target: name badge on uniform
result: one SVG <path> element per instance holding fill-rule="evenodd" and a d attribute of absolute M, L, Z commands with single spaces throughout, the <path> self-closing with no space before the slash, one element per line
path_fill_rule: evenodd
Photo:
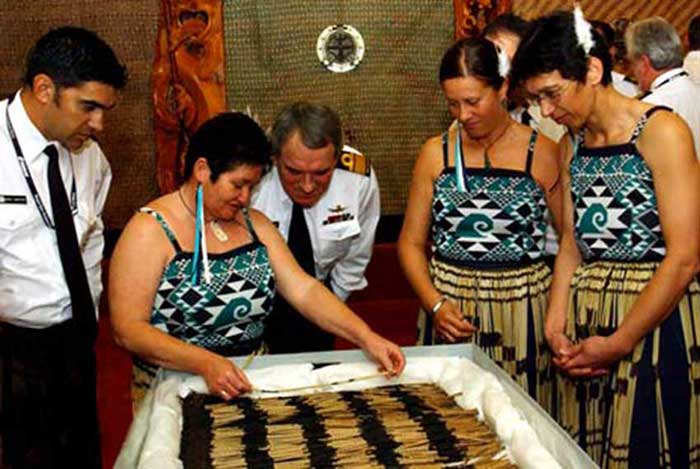
<path fill-rule="evenodd" d="M 4 195 L 0 194 L 0 204 L 22 204 L 27 205 L 27 197 L 24 195 Z"/>

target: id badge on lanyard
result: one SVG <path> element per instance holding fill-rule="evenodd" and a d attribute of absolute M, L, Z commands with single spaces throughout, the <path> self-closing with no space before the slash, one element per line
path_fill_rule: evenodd
<path fill-rule="evenodd" d="M 9 106 L 13 103 L 14 96 L 8 100 L 6 108 L 6 120 L 8 129 L 18 162 L 36 205 L 39 211 L 43 221 L 46 226 L 51 229 L 55 229 L 55 226 L 51 219 L 45 206 L 38 192 L 21 149 L 13 126 L 10 119 L 9 112 Z M 71 190 L 70 202 L 71 212 L 77 214 L 77 191 L 75 181 L 75 176 L 73 173 L 73 178 Z"/>

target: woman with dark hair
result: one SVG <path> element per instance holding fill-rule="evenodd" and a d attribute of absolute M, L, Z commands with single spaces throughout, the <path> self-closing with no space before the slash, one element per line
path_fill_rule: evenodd
<path fill-rule="evenodd" d="M 415 165 L 404 222 L 398 245 L 402 266 L 422 304 L 419 321 L 420 343 L 453 342 L 469 339 L 479 345 L 519 383 L 546 408 L 551 408 L 550 358 L 543 334 L 543 321 L 551 272 L 544 262 L 545 213 L 549 205 L 557 220 L 560 207 L 556 145 L 529 128 L 512 120 L 504 104 L 508 87 L 504 65 L 492 43 L 484 39 L 467 39 L 457 43 L 447 51 L 442 60 L 439 77 L 449 110 L 459 125 L 425 143 Z M 430 236 L 433 254 L 428 261 L 425 250 Z"/>
<path fill-rule="evenodd" d="M 544 114 L 575 130 L 574 137 L 560 142 L 563 189 L 572 196 L 564 198 L 561 247 L 555 265 L 545 329 L 546 337 L 555 356 L 554 363 L 565 373 L 559 383 L 560 422 L 602 467 L 697 467 L 700 463 L 700 341 L 700 322 L 697 317 L 700 300 L 700 285 L 696 278 L 700 265 L 700 171 L 694 155 L 692 134 L 683 121 L 667 109 L 649 105 L 619 94 L 610 84 L 611 61 L 606 45 L 578 11 L 574 13 L 560 12 L 537 20 L 515 55 L 511 77 L 514 83 L 523 85 L 531 100 L 539 102 Z"/>
<path fill-rule="evenodd" d="M 112 323 L 116 342 L 136 355 L 132 391 L 136 402 L 150 383 L 158 366 L 202 375 L 211 393 L 227 400 L 252 389 L 244 373 L 225 357 L 251 354 L 261 349 L 264 324 L 277 290 L 301 313 L 320 327 L 360 346 L 391 374 L 401 373 L 405 360 L 398 346 L 377 335 L 320 283 L 301 269 L 274 225 L 262 213 L 248 209 L 251 192 L 270 163 L 270 145 L 264 133 L 252 119 L 240 113 L 223 113 L 204 123 L 192 137 L 185 160 L 185 183 L 176 191 L 152 201 L 128 222 L 115 249 L 110 268 L 109 297 Z"/>

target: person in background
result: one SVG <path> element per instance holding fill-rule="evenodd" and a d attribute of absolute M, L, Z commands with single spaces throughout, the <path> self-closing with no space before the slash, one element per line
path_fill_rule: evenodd
<path fill-rule="evenodd" d="M 613 64 L 612 77 L 612 84 L 615 89 L 622 94 L 629 97 L 635 97 L 639 95 L 639 88 L 623 73 L 618 69 L 626 69 L 622 61 L 626 61 L 626 55 L 620 49 L 620 43 L 616 39 L 616 33 L 613 27 L 603 21 L 593 19 L 590 23 L 606 41 Z"/>
<path fill-rule="evenodd" d="M 644 94 L 639 97 L 642 101 L 652 104 L 667 106 L 683 118 L 691 130 L 694 140 L 696 155 L 700 154 L 700 97 L 700 85 L 694 83 L 683 69 L 683 53 L 680 39 L 673 26 L 661 17 L 654 17 L 632 23 L 627 29 L 625 38 L 631 70 Z"/>
<path fill-rule="evenodd" d="M 126 70 L 110 47 L 93 32 L 77 27 L 61 27 L 48 32 L 37 41 L 28 55 L 22 88 L 9 99 L 0 102 L 0 337 L 2 376 L 3 442 L 2 467 L 14 469 L 79 467 L 98 469 L 101 465 L 100 439 L 97 411 L 94 343 L 97 333 L 97 307 L 101 292 L 101 262 L 104 243 L 102 212 L 111 181 L 110 167 L 94 137 L 103 130 L 105 113 L 116 105 L 119 91 L 127 82 Z"/>
<path fill-rule="evenodd" d="M 508 89 L 507 70 L 499 66 L 498 54 L 493 42 L 480 38 L 459 41 L 443 55 L 438 77 L 452 117 L 459 121 L 446 132 L 430 139 L 423 146 L 414 167 L 405 217 L 398 243 L 399 258 L 403 269 L 422 305 L 419 315 L 419 344 L 449 343 L 469 340 L 477 344 L 547 410 L 552 409 L 551 357 L 543 335 L 544 315 L 551 273 L 544 260 L 546 212 L 550 208 L 557 226 L 561 200 L 556 144 L 529 127 L 513 120 L 503 105 Z M 426 245 L 431 242 L 433 256 L 426 257 Z"/>
<path fill-rule="evenodd" d="M 342 144 L 342 127 L 338 115 L 327 106 L 305 102 L 297 102 L 284 107 L 276 117 L 270 133 L 275 164 L 272 170 L 264 176 L 253 196 L 251 206 L 266 214 L 278 228 L 298 262 L 307 273 L 327 285 L 341 301 L 346 301 L 351 292 L 364 288 L 367 284 L 364 273 L 371 257 L 375 233 L 380 214 L 380 196 L 376 176 L 365 156 L 353 148 Z M 271 353 L 290 353 L 333 349 L 334 336 L 322 330 L 278 295 L 267 323 L 265 341 Z"/>
<path fill-rule="evenodd" d="M 698 425 L 700 397 L 690 385 L 700 379 L 699 339 L 696 313 L 700 298 L 697 275 L 700 270 L 700 165 L 695 157 L 692 136 L 684 121 L 666 108 L 651 105 L 619 94 L 611 85 L 611 62 L 607 45 L 578 11 L 553 13 L 536 21 L 515 55 L 511 75 L 513 84 L 523 86 L 530 99 L 538 101 L 544 114 L 577 131 L 573 143 L 568 138 L 560 141 L 564 203 L 561 244 L 556 261 L 547 312 L 545 334 L 561 373 L 558 380 L 559 422 L 602 468 L 696 467 L 700 456 Z"/>
<path fill-rule="evenodd" d="M 686 71 L 693 82 L 700 85 L 700 15 L 699 15 L 692 18 L 688 25 L 687 42 L 688 51 L 684 59 L 683 68 Z"/>
<path fill-rule="evenodd" d="M 152 201 L 128 222 L 115 248 L 110 267 L 109 296 L 112 324 L 116 342 L 135 355 L 132 393 L 136 404 L 160 367 L 189 372 L 202 376 L 212 394 L 228 400 L 252 389 L 246 375 L 228 357 L 262 352 L 265 323 L 276 294 L 280 294 L 308 320 L 318 327 L 360 346 L 391 375 L 400 374 L 406 362 L 399 347 L 376 334 L 321 283 L 305 272 L 296 261 L 276 227 L 260 211 L 248 209 L 251 195 L 270 162 L 270 145 L 262 129 L 248 116 L 238 113 L 223 113 L 205 122 L 192 136 L 185 158 L 185 183 L 176 191 Z"/>
<path fill-rule="evenodd" d="M 483 36 L 505 52 L 509 60 L 513 58 L 520 42 L 527 32 L 530 24 L 520 17 L 512 13 L 506 13 L 499 16 L 486 26 L 483 32 Z M 538 105 L 529 105 L 518 93 L 517 89 L 509 89 L 508 107 L 512 117 L 516 121 L 529 126 L 556 142 L 565 134 L 566 129 L 550 119 L 543 117 Z"/>

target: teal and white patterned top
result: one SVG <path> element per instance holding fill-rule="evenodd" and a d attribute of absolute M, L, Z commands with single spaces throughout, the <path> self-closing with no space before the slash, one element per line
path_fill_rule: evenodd
<path fill-rule="evenodd" d="M 571 191 L 575 212 L 575 230 L 576 242 L 584 260 L 646 261 L 661 260 L 665 254 L 665 244 L 661 228 L 652 174 L 636 146 L 636 142 L 650 116 L 656 111 L 669 109 L 661 107 L 654 107 L 645 113 L 637 124 L 630 141 L 624 144 L 593 148 L 583 146 L 583 132 L 575 137 L 574 153 L 570 167 L 571 179 Z"/>
<path fill-rule="evenodd" d="M 266 248 L 258 239 L 254 232 L 246 210 L 244 215 L 252 241 L 225 253 L 208 255 L 212 278 L 209 284 L 202 280 L 197 284 L 192 283 L 192 270 L 193 253 L 182 251 L 174 234 L 163 217 L 151 209 L 143 207 L 142 211 L 155 217 L 174 246 L 176 254 L 164 269 L 152 309 L 151 325 L 183 341 L 203 347 L 225 356 L 246 355 L 261 347 L 264 321 L 270 312 L 275 294 L 275 283 Z"/>
<path fill-rule="evenodd" d="M 532 177 L 531 168 L 537 134 L 533 131 L 529 144 L 525 169 L 521 171 L 495 168 L 464 168 L 465 191 L 458 190 L 455 167 L 448 167 L 447 152 L 447 133 L 443 134 L 443 155 L 445 168 L 434 184 L 434 192 L 432 204 L 432 231 L 434 255 L 441 260 L 453 264 L 479 267 L 521 265 L 539 260 L 544 256 L 547 205 L 544 192 Z"/>

